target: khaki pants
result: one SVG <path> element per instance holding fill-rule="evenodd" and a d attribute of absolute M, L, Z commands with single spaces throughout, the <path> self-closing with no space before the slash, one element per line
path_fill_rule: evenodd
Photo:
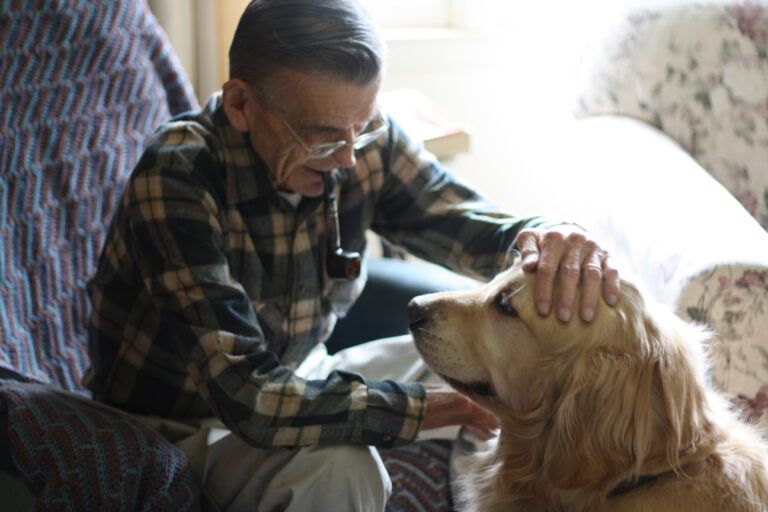
<path fill-rule="evenodd" d="M 187 454 L 211 509 L 225 511 L 372 511 L 383 511 L 391 490 L 391 481 L 375 447 L 347 445 L 320 447 L 262 449 L 251 446 L 232 434 L 215 418 L 192 425 L 153 418 L 142 418 L 164 434 Z M 322 345 L 318 346 L 297 370 L 297 374 L 305 378 L 324 378 L 335 369 L 358 372 L 370 380 L 392 379 L 399 381 L 436 381 L 417 352 L 410 336 L 398 336 L 368 343 L 350 348 L 329 356 Z M 455 430 L 441 433 L 455 437 Z"/>

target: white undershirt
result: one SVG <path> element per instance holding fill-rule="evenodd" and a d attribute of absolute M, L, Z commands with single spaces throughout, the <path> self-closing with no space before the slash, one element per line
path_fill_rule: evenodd
<path fill-rule="evenodd" d="M 297 192 L 289 192 L 277 190 L 278 194 L 284 198 L 290 203 L 291 203 L 294 208 L 296 208 L 301 200 L 302 196 Z"/>

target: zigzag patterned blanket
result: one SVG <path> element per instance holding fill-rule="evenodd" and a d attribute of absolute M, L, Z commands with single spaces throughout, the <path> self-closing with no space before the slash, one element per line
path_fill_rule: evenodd
<path fill-rule="evenodd" d="M 0 3 L 0 366 L 29 378 L 77 391 L 87 363 L 88 300 L 85 291 L 86 280 L 94 270 L 109 220 L 126 178 L 140 155 L 146 138 L 160 122 L 196 105 L 192 91 L 170 46 L 143 1 L 12 0 Z"/>

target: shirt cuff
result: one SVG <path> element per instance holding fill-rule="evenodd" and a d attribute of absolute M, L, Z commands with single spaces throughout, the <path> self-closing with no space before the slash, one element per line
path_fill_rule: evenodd
<path fill-rule="evenodd" d="M 398 383 L 391 381 L 369 381 L 368 386 L 368 405 L 365 417 L 365 425 L 363 435 L 364 444 L 374 445 L 383 448 L 389 448 L 403 445 L 413 442 L 417 436 L 422 424 L 426 407 L 426 392 L 424 386 L 419 383 Z"/>

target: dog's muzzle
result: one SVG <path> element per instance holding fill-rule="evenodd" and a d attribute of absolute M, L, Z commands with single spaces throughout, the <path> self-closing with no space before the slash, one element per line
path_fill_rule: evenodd
<path fill-rule="evenodd" d="M 414 335 L 417 347 L 421 349 L 419 344 L 420 336 L 428 332 L 427 327 L 430 318 L 431 312 L 429 307 L 421 297 L 416 297 L 409 302 L 407 309 L 408 313 L 408 319 L 411 331 Z M 469 395 L 484 396 L 486 397 L 495 396 L 495 391 L 491 383 L 481 382 L 462 382 L 443 374 L 438 371 L 437 373 L 453 387 L 460 392 Z"/>

